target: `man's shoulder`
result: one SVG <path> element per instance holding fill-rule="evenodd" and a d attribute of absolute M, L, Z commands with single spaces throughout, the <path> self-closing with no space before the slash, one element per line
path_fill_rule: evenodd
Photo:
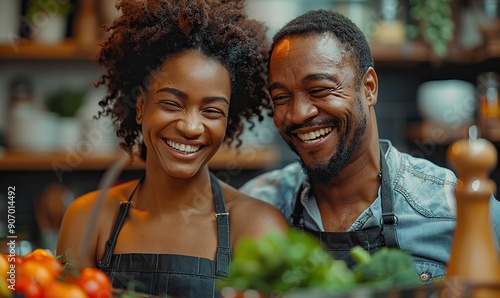
<path fill-rule="evenodd" d="M 388 161 L 392 166 L 391 171 L 391 177 L 396 197 L 401 197 L 405 200 L 397 200 L 398 203 L 406 202 L 407 205 L 411 206 L 411 210 L 416 211 L 426 218 L 445 218 L 454 219 L 456 211 L 455 206 L 454 190 L 456 185 L 457 179 L 454 173 L 449 169 L 438 165 L 424 158 L 411 156 L 411 155 L 399 151 L 393 146 L 389 152 L 390 158 Z"/>
<path fill-rule="evenodd" d="M 391 175 L 393 179 L 398 180 L 404 177 L 404 178 L 414 180 L 420 180 L 445 185 L 455 185 L 457 180 L 456 176 L 451 169 L 441 166 L 423 157 L 416 157 L 404 152 L 399 151 L 395 146 L 391 145 L 388 154 L 388 162 L 391 169 Z"/>
<path fill-rule="evenodd" d="M 299 163 L 297 162 L 293 162 L 281 168 L 269 171 L 259 175 L 245 183 L 239 190 L 248 195 L 275 204 L 276 201 L 286 197 L 294 197 L 293 195 L 300 187 L 305 179 L 305 176 Z"/>
<path fill-rule="evenodd" d="M 305 176 L 299 163 L 300 162 L 293 162 L 283 167 L 268 171 L 257 176 L 246 183 L 245 186 L 251 182 L 256 183 L 258 182 L 267 184 L 272 183 L 290 183 L 299 181 L 302 182 L 305 178 Z"/>

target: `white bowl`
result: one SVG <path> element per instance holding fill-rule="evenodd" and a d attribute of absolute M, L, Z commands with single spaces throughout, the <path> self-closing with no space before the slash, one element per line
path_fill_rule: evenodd
<path fill-rule="evenodd" d="M 423 83 L 418 87 L 417 94 L 417 102 L 419 111 L 424 119 L 442 126 L 453 129 L 459 129 L 464 125 L 470 122 L 474 119 L 474 113 L 477 107 L 477 102 L 475 92 L 475 85 L 466 81 L 458 80 L 437 80 Z"/>

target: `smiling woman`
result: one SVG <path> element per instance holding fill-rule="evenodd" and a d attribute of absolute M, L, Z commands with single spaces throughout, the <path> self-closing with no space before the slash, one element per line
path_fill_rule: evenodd
<path fill-rule="evenodd" d="M 133 283 L 136 291 L 152 295 L 183 297 L 216 297 L 215 280 L 228 275 L 233 246 L 242 239 L 260 237 L 272 230 L 286 231 L 288 225 L 279 210 L 268 204 L 242 194 L 230 186 L 217 180 L 209 171 L 207 164 L 223 143 L 241 145 L 240 138 L 244 121 L 257 117 L 262 119 L 261 108 L 270 104 L 266 90 L 266 66 L 267 50 L 263 24 L 245 17 L 242 1 L 130 1 L 117 2 L 122 13 L 110 28 L 111 34 L 101 50 L 99 63 L 108 70 L 98 83 L 107 86 L 108 92 L 99 105 L 104 108 L 97 117 L 111 116 L 116 126 L 116 133 L 122 140 L 121 147 L 132 156 L 139 153 L 144 161 L 144 176 L 139 181 L 130 181 L 111 188 L 105 198 L 92 230 L 89 245 L 84 245 L 82 237 L 89 225 L 89 218 L 100 192 L 94 191 L 76 199 L 67 210 L 61 227 L 58 245 L 58 252 L 68 251 L 65 261 L 77 267 L 96 266 L 108 274 L 115 288 L 127 289 Z M 83 247 L 88 247 L 88 251 L 78 251 Z"/>
<path fill-rule="evenodd" d="M 231 87 L 229 73 L 224 65 L 196 51 L 190 51 L 175 56 L 167 60 L 163 65 L 148 82 L 147 91 L 140 91 L 137 102 L 137 123 L 142 126 L 142 134 L 145 145 L 150 151 L 149 156 L 163 167 L 157 169 L 163 171 L 170 176 L 180 178 L 190 178 L 196 175 L 217 151 L 223 142 L 227 125 Z"/>

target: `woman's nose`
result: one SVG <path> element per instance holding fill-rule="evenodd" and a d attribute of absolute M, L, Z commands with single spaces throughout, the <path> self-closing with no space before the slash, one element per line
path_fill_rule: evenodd
<path fill-rule="evenodd" d="M 177 123 L 177 129 L 187 138 L 195 138 L 201 135 L 205 130 L 202 118 L 202 116 L 197 113 L 185 113 L 181 119 Z"/>

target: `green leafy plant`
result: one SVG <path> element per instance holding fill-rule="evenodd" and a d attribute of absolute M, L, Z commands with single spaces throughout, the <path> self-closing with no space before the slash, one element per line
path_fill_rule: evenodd
<path fill-rule="evenodd" d="M 65 16 L 69 15 L 74 9 L 73 5 L 70 0 L 60 0 L 56 1 L 50 0 L 29 0 L 27 3 L 26 18 L 31 22 L 36 22 L 38 18 L 42 19 L 43 18 L 37 14 L 43 14 L 44 18 L 56 15 L 60 15 Z"/>
<path fill-rule="evenodd" d="M 61 117 L 72 117 L 76 116 L 77 112 L 83 105 L 85 101 L 86 90 L 67 87 L 62 87 L 47 95 L 46 99 L 45 104 L 48 110 L 57 114 Z"/>
<path fill-rule="evenodd" d="M 271 233 L 259 239 L 243 240 L 235 247 L 231 269 L 229 278 L 218 280 L 217 285 L 218 289 L 229 288 L 242 292 L 248 289 L 253 289 L 264 295 L 278 295 L 300 291 L 320 291 L 324 293 L 345 293 L 357 287 L 371 288 L 381 290 L 392 288 L 411 288 L 421 284 L 419 277 L 413 266 L 411 256 L 403 250 L 383 248 L 371 255 L 361 247 L 356 247 L 351 250 L 351 254 L 356 263 L 352 269 L 347 266 L 345 261 L 335 259 L 327 252 L 323 248 L 317 239 L 310 235 L 299 231 L 290 229 L 287 234 Z"/>
<path fill-rule="evenodd" d="M 371 286 L 384 289 L 393 287 L 404 288 L 414 287 L 421 284 L 420 279 L 412 264 L 412 257 L 407 253 L 399 249 L 383 247 L 372 255 L 362 248 L 358 246 L 351 249 L 351 254 L 356 263 L 353 270 L 359 283 L 365 283 Z"/>
<path fill-rule="evenodd" d="M 340 291 L 351 287 L 355 281 L 355 276 L 343 261 L 334 260 L 322 247 L 320 243 L 310 235 L 291 229 L 287 234 L 271 233 L 264 237 L 256 240 L 252 239 L 244 239 L 235 247 L 233 260 L 229 278 L 218 281 L 218 288 L 230 287 L 240 291 L 247 289 L 254 289 L 265 295 L 286 293 L 295 289 L 312 288 L 333 291 Z"/>
<path fill-rule="evenodd" d="M 438 57 L 443 58 L 448 55 L 448 44 L 453 39 L 454 23 L 452 16 L 451 0 L 410 0 L 410 16 L 415 22 L 415 24 L 408 27 L 409 37 L 414 38 L 421 36 L 425 42 L 429 44 L 433 51 Z"/>

